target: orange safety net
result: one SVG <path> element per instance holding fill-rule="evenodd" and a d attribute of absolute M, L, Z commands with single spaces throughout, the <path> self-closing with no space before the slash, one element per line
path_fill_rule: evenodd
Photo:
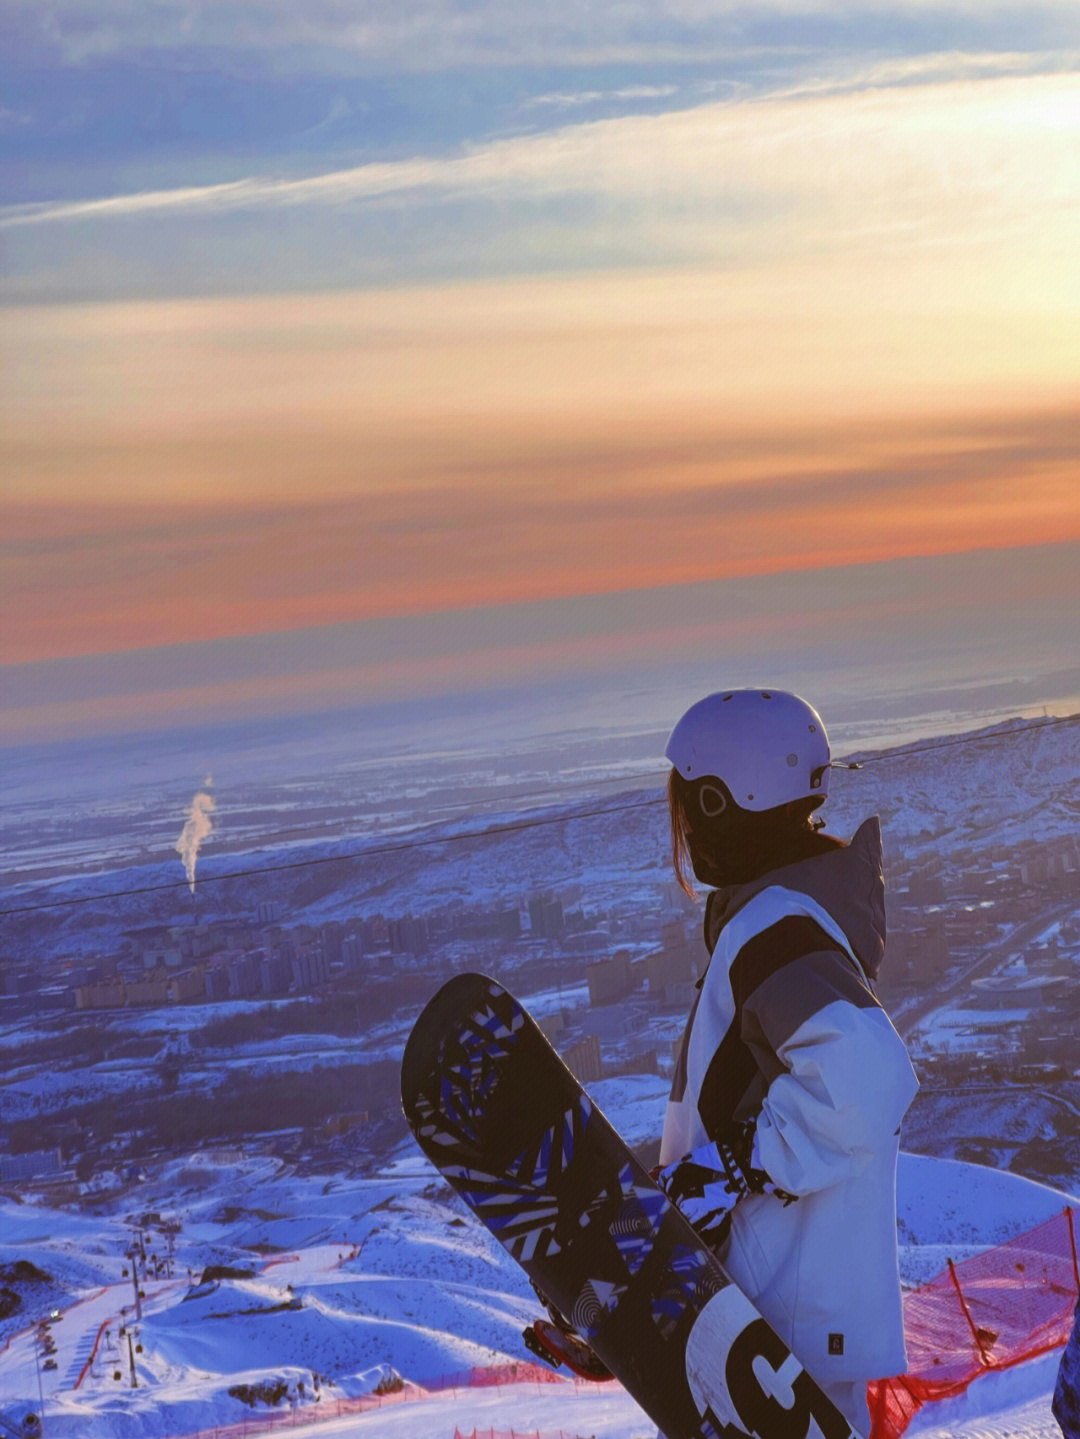
<path fill-rule="evenodd" d="M 1067 1343 L 1080 1284 L 1073 1210 L 1068 1210 L 1021 1236 L 947 1268 L 940 1276 L 904 1296 L 904 1323 L 909 1365 L 907 1374 L 870 1384 L 868 1397 L 873 1424 L 872 1439 L 898 1439 L 922 1404 L 960 1394 L 978 1376 L 988 1371 L 1009 1368 Z"/>

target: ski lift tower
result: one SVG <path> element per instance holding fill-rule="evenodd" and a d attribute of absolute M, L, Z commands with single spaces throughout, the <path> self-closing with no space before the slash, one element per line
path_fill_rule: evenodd
<path fill-rule="evenodd" d="M 180 1223 L 175 1220 L 168 1220 L 161 1226 L 162 1232 L 166 1237 L 168 1246 L 167 1269 L 167 1277 L 171 1278 L 173 1274 L 174 1248 L 175 1240 L 181 1229 Z"/>
<path fill-rule="evenodd" d="M 136 1322 L 141 1324 L 142 1318 L 141 1298 L 142 1294 L 139 1286 L 138 1267 L 138 1258 L 139 1252 L 138 1247 L 134 1242 L 126 1252 L 131 1264 L 133 1286 L 136 1314 Z"/>

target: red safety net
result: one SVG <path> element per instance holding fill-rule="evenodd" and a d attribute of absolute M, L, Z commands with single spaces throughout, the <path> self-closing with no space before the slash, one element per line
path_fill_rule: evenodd
<path fill-rule="evenodd" d="M 504 1430 L 473 1430 L 467 1433 L 455 1428 L 453 1439 L 580 1439 L 582 1437 L 565 1431 L 548 1431 L 544 1432 L 537 1430 L 526 1431 Z"/>
<path fill-rule="evenodd" d="M 905 1375 L 872 1383 L 869 1392 L 873 1439 L 897 1439 L 923 1403 L 957 1395 L 982 1373 L 1009 1368 L 1067 1343 L 1080 1285 L 1073 1212 L 1068 1210 L 1017 1238 L 954 1265 L 951 1260 L 942 1275 L 904 1296 L 904 1323 L 909 1366 Z"/>
<path fill-rule="evenodd" d="M 474 1367 L 424 1382 L 424 1388 L 429 1392 L 442 1392 L 450 1389 L 488 1387 L 532 1383 L 544 1384 L 589 1383 L 563 1371 L 557 1372 L 550 1366 L 533 1363 L 529 1361 L 520 1362 L 516 1361 L 496 1366 Z"/>

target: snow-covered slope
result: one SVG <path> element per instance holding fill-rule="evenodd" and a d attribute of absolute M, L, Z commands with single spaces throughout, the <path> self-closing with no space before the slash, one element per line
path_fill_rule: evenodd
<path fill-rule="evenodd" d="M 0 1263 L 26 1256 L 52 1279 L 38 1306 L 64 1310 L 52 1327 L 58 1368 L 42 1374 L 49 1439 L 83 1439 L 189 1433 L 252 1416 L 255 1411 L 230 1389 L 278 1383 L 293 1399 L 296 1421 L 370 1387 L 390 1369 L 421 1386 L 472 1367 L 527 1360 L 519 1330 L 537 1310 L 522 1272 L 464 1209 L 422 1158 L 403 1155 L 391 1172 L 362 1181 L 300 1176 L 256 1162 L 167 1168 L 148 1177 L 143 1199 L 181 1222 L 174 1279 L 145 1280 L 144 1322 L 129 1331 L 143 1347 L 135 1362 L 139 1388 L 132 1388 L 127 1337 L 120 1334 L 122 1311 L 133 1300 L 122 1252 L 131 1234 L 121 1213 L 96 1218 L 5 1202 L 0 1210 Z M 898 1200 L 904 1278 L 918 1283 L 955 1258 L 1010 1237 L 1061 1211 L 1070 1197 L 1016 1176 L 949 1161 L 904 1154 L 899 1167 Z M 497 1395 L 467 1388 L 321 1424 L 313 1432 L 412 1438 L 475 1428 L 639 1439 L 653 1432 L 635 1405 L 618 1388 L 582 1389 L 567 1384 L 502 1386 Z M 981 1381 L 938 1422 L 927 1412 L 912 1431 L 941 1439 L 948 1433 L 990 1439 L 1009 1433 L 1043 1439 L 1055 1364 L 1043 1361 L 1014 1374 Z M 9 1323 L 0 1333 L 0 1413 L 39 1406 L 32 1334 Z M 662 1082 L 642 1077 L 598 1085 L 598 1099 L 623 1132 L 651 1132 L 664 1099 Z M 195 1284 L 210 1260 L 230 1265 L 235 1272 Z M 200 1184 L 183 1189 L 181 1176 L 202 1168 Z M 73 1387 L 95 1348 L 97 1353 L 78 1390 Z"/>
<path fill-rule="evenodd" d="M 1067 1206 L 1080 1206 L 1080 1198 L 1006 1171 L 944 1159 L 901 1152 L 897 1178 L 897 1211 L 902 1277 L 907 1285 L 921 1284 L 945 1268 L 949 1257 L 956 1261 L 1010 1239 L 1062 1213 Z"/>

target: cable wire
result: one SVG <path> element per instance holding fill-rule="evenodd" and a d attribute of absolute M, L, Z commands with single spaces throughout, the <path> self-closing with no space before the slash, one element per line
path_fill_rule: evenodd
<path fill-rule="evenodd" d="M 199 882 L 204 885 L 229 880 L 377 857 L 419 849 L 449 845 L 606 815 L 624 813 L 666 803 L 666 796 L 660 795 L 619 805 L 540 816 L 481 827 L 456 834 L 415 838 L 340 854 L 318 856 L 203 876 Z M 907 747 L 871 755 L 857 764 L 860 769 L 876 764 L 953 748 L 998 742 L 1011 737 L 1080 723 L 1080 714 L 1032 721 L 992 733 L 915 743 Z M 0 910 L 0 918 L 56 908 L 98 903 L 178 889 L 189 884 L 186 878 L 161 883 L 63 899 L 47 900 Z M 602 782 L 626 784 L 626 779 Z M 664 776 L 657 776 L 657 783 L 662 785 Z"/>

